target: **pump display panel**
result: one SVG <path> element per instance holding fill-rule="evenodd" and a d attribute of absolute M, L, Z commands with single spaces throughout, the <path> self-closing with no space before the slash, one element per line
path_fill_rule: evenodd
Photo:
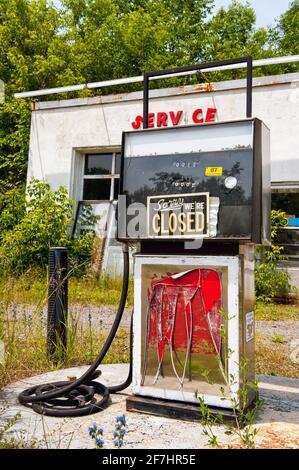
<path fill-rule="evenodd" d="M 266 217 L 263 225 L 262 210 L 266 210 L 270 205 L 269 136 L 268 128 L 259 119 L 247 119 L 242 121 L 215 123 L 198 126 L 186 126 L 178 128 L 153 129 L 123 133 L 121 176 L 118 219 L 118 238 L 124 240 L 175 240 L 191 238 L 222 239 L 240 239 L 263 243 L 270 238 Z"/>

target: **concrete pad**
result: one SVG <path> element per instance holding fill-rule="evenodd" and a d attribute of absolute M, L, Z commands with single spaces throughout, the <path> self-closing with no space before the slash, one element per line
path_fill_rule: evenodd
<path fill-rule="evenodd" d="M 29 408 L 24 407 L 18 403 L 17 397 L 20 392 L 31 385 L 60 380 L 67 380 L 68 376 L 74 376 L 78 377 L 85 371 L 87 367 L 77 367 L 51 372 L 19 381 L 4 388 L 0 393 L 0 400 L 4 400 L 8 403 L 5 411 L 0 417 L 0 426 L 19 411 L 21 417 L 9 431 L 6 437 L 15 437 L 24 441 L 37 440 L 42 448 L 94 448 L 93 441 L 88 435 L 87 428 L 94 422 L 104 428 L 105 448 L 113 448 L 113 442 L 114 420 L 117 415 L 125 413 L 127 417 L 127 434 L 125 440 L 125 448 L 138 449 L 201 449 L 207 445 L 207 439 L 202 433 L 202 427 L 199 422 L 188 422 L 136 413 L 126 412 L 125 400 L 130 391 L 130 387 L 123 392 L 111 396 L 112 403 L 108 408 L 99 413 L 88 416 L 76 418 L 57 418 L 38 415 Z M 257 441 L 258 447 L 284 447 L 299 448 L 299 380 L 279 377 L 259 376 L 260 386 L 260 397 L 269 402 L 257 413 L 256 426 L 259 430 Z M 101 365 L 102 376 L 98 380 L 107 385 L 111 385 L 122 382 L 126 377 L 129 365 L 123 364 Z M 215 432 L 221 444 L 226 445 L 229 438 L 224 434 L 225 426 L 215 426 Z M 231 443 L 237 441 L 232 438 Z"/>

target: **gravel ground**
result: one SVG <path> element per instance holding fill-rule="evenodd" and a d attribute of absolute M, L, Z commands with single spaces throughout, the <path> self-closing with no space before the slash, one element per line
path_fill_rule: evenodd
<path fill-rule="evenodd" d="M 281 335 L 285 336 L 288 341 L 291 341 L 299 339 L 299 321 L 288 320 L 284 321 L 256 321 L 256 331 L 261 335 L 269 337 L 269 339 L 274 335 Z"/>
<path fill-rule="evenodd" d="M 85 325 L 90 325 L 101 328 L 104 331 L 109 331 L 114 319 L 118 307 L 110 306 L 101 306 L 97 307 L 88 305 L 73 304 L 69 306 L 69 315 L 78 320 L 79 323 Z M 256 331 L 263 336 L 269 337 L 269 341 L 272 335 L 283 335 L 290 341 L 299 339 L 299 321 L 293 320 L 288 320 L 284 321 L 256 321 Z M 11 318 L 32 317 L 35 309 L 30 305 L 16 305 L 11 307 L 9 314 Z M 125 309 L 121 324 L 122 327 L 129 328 L 131 315 L 133 307 L 130 307 Z M 45 307 L 42 311 L 42 319 L 46 324 L 47 310 Z"/>

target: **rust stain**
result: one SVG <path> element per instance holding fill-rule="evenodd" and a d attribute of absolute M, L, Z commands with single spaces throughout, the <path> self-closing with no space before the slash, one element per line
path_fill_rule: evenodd
<path fill-rule="evenodd" d="M 188 85 L 179 86 L 179 89 L 180 93 L 188 93 L 193 92 L 195 93 L 202 92 L 200 93 L 209 92 L 214 91 L 215 87 L 214 83 L 210 82 L 209 83 L 205 83 L 197 84 L 192 86 Z"/>
<path fill-rule="evenodd" d="M 195 85 L 194 88 L 197 91 L 204 92 L 209 91 L 213 91 L 214 89 L 215 88 L 213 83 L 209 82 L 210 83 L 206 83 Z"/>

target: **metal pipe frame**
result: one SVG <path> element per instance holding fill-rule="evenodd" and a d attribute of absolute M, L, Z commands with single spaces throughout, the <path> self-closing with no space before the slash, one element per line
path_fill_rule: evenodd
<path fill-rule="evenodd" d="M 251 56 L 226 60 L 187 66 L 174 68 L 152 72 L 145 72 L 144 75 L 143 102 L 143 127 L 144 129 L 148 128 L 149 93 L 149 80 L 159 78 L 163 78 L 169 76 L 175 76 L 188 74 L 191 72 L 199 72 L 197 71 L 219 68 L 225 67 L 237 64 L 245 63 L 247 68 L 246 87 L 246 117 L 248 118 L 252 117 L 252 69 L 253 65 Z"/>
<path fill-rule="evenodd" d="M 14 93 L 14 97 L 18 99 L 21 98 L 26 98 L 49 95 L 51 94 L 64 93 L 72 91 L 77 91 L 85 89 L 89 89 L 100 88 L 108 86 L 113 86 L 134 83 L 143 82 L 144 77 L 141 74 L 140 76 L 126 77 L 127 78 L 107 80 L 76 85 L 65 86 L 54 88 L 45 88 L 45 89 L 29 91 Z M 291 56 L 287 56 L 253 60 L 252 66 L 257 67 L 295 62 L 299 62 L 299 55 L 293 55 Z M 211 67 L 209 71 L 229 70 L 247 67 L 246 63 L 237 63 L 219 67 Z M 169 75 L 168 76 L 192 75 L 195 71 L 192 69 L 191 71 Z M 163 78 L 160 76 L 151 77 L 153 80 Z"/>

